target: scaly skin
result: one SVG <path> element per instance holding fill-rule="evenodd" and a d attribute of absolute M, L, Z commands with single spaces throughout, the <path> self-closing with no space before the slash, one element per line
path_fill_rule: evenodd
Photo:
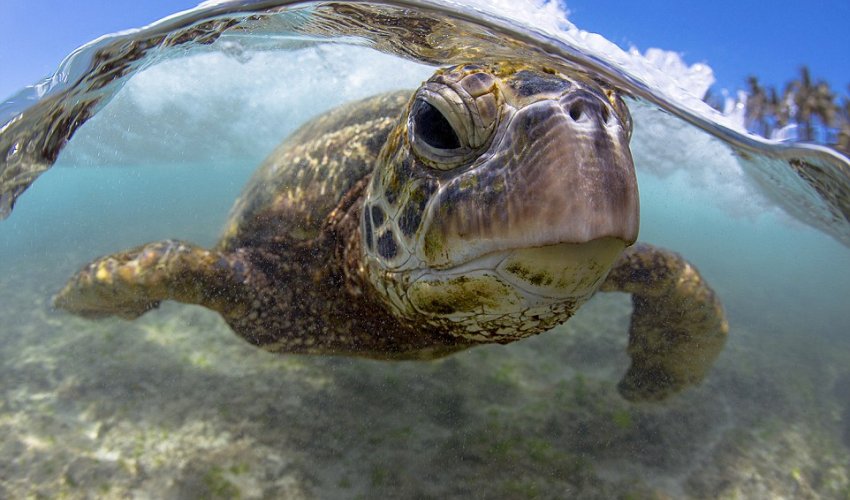
<path fill-rule="evenodd" d="M 601 286 L 600 291 L 631 293 L 633 305 L 628 350 L 633 363 L 619 385 L 620 393 L 631 400 L 660 400 L 703 379 L 724 346 L 728 333 L 728 324 L 720 301 L 696 268 L 677 253 L 639 242 L 624 251 Z"/>
<path fill-rule="evenodd" d="M 641 244 L 628 248 L 637 237 L 638 209 L 636 181 L 628 145 L 631 124 L 627 109 L 616 93 L 585 77 L 511 63 L 466 65 L 440 70 L 415 93 L 391 93 L 348 104 L 308 122 L 285 141 L 264 161 L 235 205 L 221 241 L 212 251 L 174 240 L 153 243 L 96 260 L 81 270 L 54 299 L 56 306 L 82 316 L 134 318 L 168 300 L 199 304 L 219 312 L 235 332 L 251 343 L 273 352 L 362 356 L 381 359 L 432 359 L 481 343 L 507 343 L 546 331 L 567 320 L 598 289 L 633 293 L 635 306 L 628 345 L 633 364 L 619 388 L 629 400 L 658 400 L 701 380 L 721 349 L 728 329 L 718 300 L 693 267 L 673 253 Z"/>
<path fill-rule="evenodd" d="M 185 242 L 170 240 L 152 243 L 98 259 L 84 267 L 53 300 L 55 306 L 84 317 L 95 318 L 113 315 L 132 320 L 168 300 L 202 305 L 220 313 L 235 332 L 252 344 L 273 352 L 289 353 L 354 355 L 380 359 L 433 359 L 466 347 L 468 343 L 436 329 L 428 329 L 388 314 L 363 268 L 358 216 L 363 201 L 355 195 L 364 188 L 360 182 L 332 213 L 318 238 L 307 242 L 291 242 L 274 247 L 244 248 L 227 253 L 206 250 Z"/>

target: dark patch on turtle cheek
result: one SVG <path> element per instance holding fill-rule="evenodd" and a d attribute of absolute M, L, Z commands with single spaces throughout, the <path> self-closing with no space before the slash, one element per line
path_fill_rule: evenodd
<path fill-rule="evenodd" d="M 413 171 L 411 161 L 409 155 L 405 155 L 401 160 L 398 167 L 397 172 L 398 177 L 401 182 L 405 182 L 411 178 Z"/>
<path fill-rule="evenodd" d="M 428 199 L 423 199 L 416 203 L 412 202 L 404 209 L 399 222 L 399 228 L 404 236 L 409 238 L 415 233 L 421 222 L 423 212 L 427 203 Z"/>
<path fill-rule="evenodd" d="M 396 161 L 394 171 L 392 172 L 393 182 L 387 184 L 391 184 L 392 186 L 399 187 L 407 185 L 413 176 L 413 166 L 409 155 L 406 155 L 400 159 Z M 385 188 L 384 197 L 390 205 L 395 205 L 399 195 L 398 189 L 387 185 Z"/>
<path fill-rule="evenodd" d="M 408 198 L 407 206 L 402 211 L 398 222 L 399 228 L 404 236 L 408 238 L 413 236 L 421 223 L 422 218 L 426 207 L 429 201 L 438 188 L 438 183 L 432 179 L 427 179 L 412 189 Z"/>
<path fill-rule="evenodd" d="M 396 256 L 398 252 L 398 247 L 391 231 L 386 231 L 379 237 L 377 244 L 379 255 L 385 259 L 390 260 Z"/>
<path fill-rule="evenodd" d="M 373 229 L 371 221 L 369 215 L 369 210 L 364 210 L 364 220 L 365 232 L 364 237 L 366 241 L 366 245 L 369 251 L 374 251 L 374 246 Z"/>
<path fill-rule="evenodd" d="M 372 223 L 376 228 L 380 227 L 383 223 L 385 219 L 385 212 L 381 207 L 377 205 L 373 205 L 370 210 L 371 214 Z"/>
<path fill-rule="evenodd" d="M 388 186 L 387 186 L 384 192 L 384 196 L 386 200 L 390 205 L 394 205 L 398 198 L 398 192 L 394 189 Z"/>

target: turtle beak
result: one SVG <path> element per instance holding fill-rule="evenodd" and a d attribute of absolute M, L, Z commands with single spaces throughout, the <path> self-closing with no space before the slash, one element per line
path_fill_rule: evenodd
<path fill-rule="evenodd" d="M 472 168 L 445 185 L 428 210 L 420 257 L 432 267 L 449 268 L 493 252 L 566 243 L 579 244 L 603 238 L 616 238 L 628 246 L 637 239 L 639 220 L 639 202 L 633 163 L 628 144 L 628 126 L 601 96 L 583 89 L 574 87 L 561 95 L 529 103 L 504 119 L 490 148 Z"/>

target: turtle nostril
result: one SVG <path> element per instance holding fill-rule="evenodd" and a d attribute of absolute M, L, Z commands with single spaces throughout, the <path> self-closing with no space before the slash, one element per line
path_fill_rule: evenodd
<path fill-rule="evenodd" d="M 574 121 L 578 121 L 581 117 L 583 113 L 583 106 L 581 101 L 576 101 L 570 105 L 569 115 Z"/>

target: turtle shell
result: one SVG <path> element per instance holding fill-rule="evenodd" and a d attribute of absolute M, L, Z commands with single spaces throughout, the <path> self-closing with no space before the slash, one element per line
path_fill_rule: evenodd
<path fill-rule="evenodd" d="M 316 238 L 320 232 L 324 221 L 341 199 L 355 184 L 373 171 L 377 157 L 390 132 L 397 124 L 401 113 L 409 101 L 411 91 L 397 91 L 371 97 L 336 108 L 307 122 L 280 144 L 264 161 L 248 183 L 232 209 L 219 248 L 227 251 L 241 247 L 254 247 L 282 242 L 305 241 Z"/>

